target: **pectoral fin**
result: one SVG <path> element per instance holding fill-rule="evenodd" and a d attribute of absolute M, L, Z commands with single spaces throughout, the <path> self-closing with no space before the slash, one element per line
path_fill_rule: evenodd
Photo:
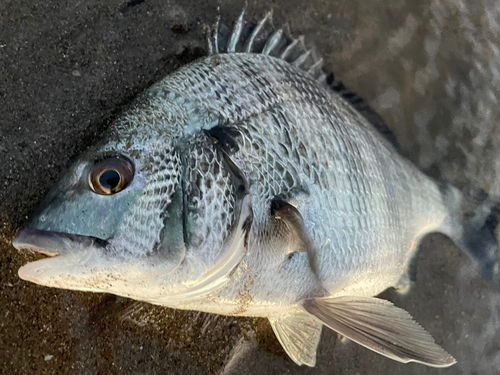
<path fill-rule="evenodd" d="M 456 363 L 455 359 L 443 350 L 422 327 L 415 322 L 408 312 L 395 306 L 387 301 L 371 297 L 328 297 L 305 300 L 302 304 L 305 310 L 316 317 L 328 327 L 365 347 L 390 358 L 403 363 L 416 362 L 435 367 L 447 367 Z"/>
<path fill-rule="evenodd" d="M 299 365 L 306 365 L 314 368 L 316 361 L 316 352 L 321 333 L 322 325 L 317 319 L 304 312 L 294 312 L 278 317 L 269 319 L 272 327 L 279 341 L 292 360 Z"/>
<path fill-rule="evenodd" d="M 276 237 L 286 237 L 285 241 L 288 245 L 287 252 L 289 254 L 299 252 L 306 252 L 311 246 L 305 233 L 303 218 L 298 209 L 289 203 L 279 199 L 274 199 L 271 204 L 271 216 L 275 219 L 274 226 L 274 231 L 273 235 Z"/>

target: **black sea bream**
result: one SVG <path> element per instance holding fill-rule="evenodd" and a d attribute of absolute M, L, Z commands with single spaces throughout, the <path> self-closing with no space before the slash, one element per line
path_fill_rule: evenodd
<path fill-rule="evenodd" d="M 13 242 L 18 249 L 31 249 L 51 256 L 23 266 L 19 271 L 20 278 L 51 287 L 110 293 L 165 306 L 229 315 L 266 317 L 287 353 L 297 364 L 313 366 L 323 324 L 373 351 L 402 362 L 418 362 L 434 367 L 448 367 L 455 362 L 407 312 L 375 296 L 391 286 L 405 292 L 410 284 L 407 271 L 420 239 L 428 233 L 438 231 L 449 235 L 461 248 L 478 261 L 488 280 L 498 283 L 498 245 L 493 233 L 498 223 L 498 208 L 487 195 L 466 199 L 457 189 L 429 178 L 408 161 L 384 135 L 380 119 L 322 68 L 322 59 L 303 42 L 272 26 L 270 13 L 258 24 L 247 23 L 242 14 L 231 33 L 224 25 L 217 25 L 209 39 L 209 56 L 181 68 L 146 90 L 111 126 L 101 141 L 78 159 Z"/>

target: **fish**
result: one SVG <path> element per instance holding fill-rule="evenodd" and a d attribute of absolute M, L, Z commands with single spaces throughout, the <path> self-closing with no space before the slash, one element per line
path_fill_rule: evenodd
<path fill-rule="evenodd" d="M 285 352 L 297 365 L 315 366 L 317 349 L 323 326 L 375 352 L 402 363 L 415 362 L 434 367 L 448 367 L 457 362 L 404 310 L 376 296 L 390 287 L 406 294 L 412 285 L 411 265 L 421 239 L 430 232 L 442 232 L 477 263 L 486 280 L 497 288 L 500 283 L 497 232 L 500 214 L 498 200 L 479 190 L 462 191 L 445 182 L 434 180 L 415 167 L 403 154 L 383 119 L 324 66 L 323 59 L 314 47 L 307 47 L 303 38 L 293 38 L 285 28 L 275 28 L 270 11 L 258 22 L 249 21 L 243 11 L 231 30 L 219 21 L 207 31 L 207 56 L 179 68 L 145 90 L 73 164 L 12 242 L 15 249 L 43 253 L 47 257 L 24 265 L 17 271 L 20 278 L 43 286 L 89 292 L 104 292 L 171 308 L 227 315 L 267 318 Z"/>

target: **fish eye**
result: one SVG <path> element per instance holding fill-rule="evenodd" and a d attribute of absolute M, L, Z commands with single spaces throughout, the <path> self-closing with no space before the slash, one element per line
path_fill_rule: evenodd
<path fill-rule="evenodd" d="M 123 156 L 113 156 L 100 161 L 94 165 L 89 174 L 89 187 L 96 193 L 102 195 L 110 195 L 120 192 L 128 186 L 132 180 L 134 175 L 134 167 L 131 161 L 127 158 Z"/>

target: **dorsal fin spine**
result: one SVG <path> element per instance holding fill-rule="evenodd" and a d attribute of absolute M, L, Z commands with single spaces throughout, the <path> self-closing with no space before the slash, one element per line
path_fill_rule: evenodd
<path fill-rule="evenodd" d="M 311 54 L 311 50 L 307 50 L 294 61 L 293 64 L 295 66 L 298 68 L 301 68 L 307 59 Z"/>
<path fill-rule="evenodd" d="M 318 78 L 318 74 L 322 71 L 321 70 L 323 63 L 323 58 L 319 58 L 318 62 L 317 60 L 310 68 L 309 67 L 308 74 L 312 76 L 316 79 Z"/>
<path fill-rule="evenodd" d="M 254 42 L 260 31 L 263 30 L 263 26 L 268 22 L 270 22 L 272 26 L 272 10 L 270 10 L 255 28 L 249 38 L 249 40 L 246 49 L 245 47 L 245 52 L 249 53 L 253 51 L 252 50 L 254 46 Z"/>
<path fill-rule="evenodd" d="M 286 48 L 283 52 L 280 57 L 281 58 L 279 59 L 286 60 L 290 53 L 296 46 L 298 43 L 298 39 L 294 39 Z"/>
<path fill-rule="evenodd" d="M 263 49 L 262 54 L 269 55 L 270 55 L 273 50 L 277 47 L 283 35 L 283 31 L 282 29 L 278 29 L 273 32 L 272 36 L 268 39 Z"/>
<path fill-rule="evenodd" d="M 244 8 L 237 21 L 233 30 L 229 44 L 227 50 L 228 53 L 237 53 L 236 48 L 241 35 L 243 29 L 244 17 L 246 9 Z M 223 51 L 220 52 L 223 53 Z"/>
<path fill-rule="evenodd" d="M 275 56 L 306 72 L 312 78 L 319 82 L 328 86 L 346 101 L 372 124 L 384 138 L 394 145 L 397 150 L 401 152 L 393 134 L 378 113 L 374 110 L 358 95 L 346 87 L 343 82 L 337 81 L 332 73 L 326 70 L 323 65 L 323 58 L 317 55 L 314 50 L 306 47 L 303 36 L 294 39 L 285 30 L 275 28 L 272 21 L 272 11 L 267 12 L 259 23 L 245 23 L 246 6 L 236 21 L 232 32 L 217 19 L 215 29 L 209 38 L 208 45 L 209 54 L 238 53 L 256 53 Z"/>

